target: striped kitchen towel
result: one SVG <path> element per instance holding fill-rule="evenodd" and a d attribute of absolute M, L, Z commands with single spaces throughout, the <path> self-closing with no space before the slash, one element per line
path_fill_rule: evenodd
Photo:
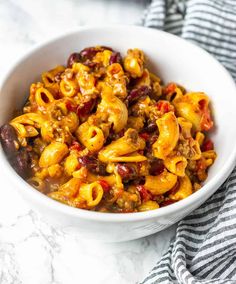
<path fill-rule="evenodd" d="M 208 201 L 184 219 L 178 223 L 176 236 L 165 255 L 161 259 L 142 283 L 145 284 L 157 283 L 164 284 L 170 283 L 199 284 L 215 283 L 222 284 L 236 283 L 236 167 L 228 179 Z M 219 60 L 229 71 L 236 81 L 236 0 L 153 0 L 148 8 L 145 12 L 143 20 L 143 25 L 164 30 L 180 36 L 200 46 L 209 52 Z M 222 85 L 225 82 L 217 82 Z M 206 76 L 211 76 L 211 74 L 206 74 Z"/>

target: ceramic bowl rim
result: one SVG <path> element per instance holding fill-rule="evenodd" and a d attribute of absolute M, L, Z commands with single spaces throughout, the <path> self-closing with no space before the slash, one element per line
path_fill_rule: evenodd
<path fill-rule="evenodd" d="M 28 195 L 43 206 L 65 214 L 71 216 L 94 221 L 107 222 L 133 222 L 161 217 L 179 212 L 192 205 L 207 194 L 210 196 L 224 181 L 233 169 L 236 159 L 236 143 L 230 155 L 227 159 L 224 165 L 220 171 L 198 191 L 194 193 L 185 199 L 165 207 L 150 211 L 133 213 L 104 213 L 75 208 L 74 208 L 56 201 L 39 192 L 32 187 L 19 176 L 16 173 L 7 160 L 2 150 L 0 152 L 0 160 L 5 172 L 14 183 L 18 185 L 19 190 L 25 190 L 24 194 Z M 234 81 L 228 71 L 211 55 L 206 51 L 197 46 L 192 43 L 174 35 L 162 31 L 144 27 L 124 25 L 105 25 L 96 27 L 91 26 L 81 27 L 75 29 L 64 33 L 36 45 L 19 58 L 11 67 L 0 82 L 0 91 L 16 67 L 29 57 L 40 49 L 49 45 L 68 36 L 86 31 L 87 32 L 98 30 L 114 31 L 122 29 L 126 30 L 128 29 L 134 32 L 155 34 L 159 33 L 160 36 L 174 39 L 194 50 L 196 50 L 209 58 L 213 62 L 217 63 L 219 69 L 232 83 L 232 88 L 236 89 Z"/>

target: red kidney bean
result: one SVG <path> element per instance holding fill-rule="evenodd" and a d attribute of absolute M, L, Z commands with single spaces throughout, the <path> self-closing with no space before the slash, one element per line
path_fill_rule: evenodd
<path fill-rule="evenodd" d="M 150 175 L 154 175 L 155 176 L 161 174 L 164 170 L 165 168 L 162 160 L 158 159 L 154 159 L 154 160 L 150 162 L 150 170 L 149 168 Z"/>
<path fill-rule="evenodd" d="M 70 68 L 71 68 L 74 63 L 77 62 L 81 62 L 91 68 L 95 67 L 97 63 L 91 61 L 96 54 L 97 53 L 106 50 L 114 51 L 109 47 L 103 46 L 99 47 L 88 47 L 84 49 L 78 53 L 72 53 L 69 57 L 67 61 L 67 67 Z M 119 59 L 118 56 L 117 59 Z"/>
<path fill-rule="evenodd" d="M 3 149 L 7 156 L 10 158 L 10 157 L 15 155 L 17 151 L 17 147 L 16 146 L 18 142 L 17 134 L 14 128 L 9 124 L 4 124 L 0 129 L 0 140 L 2 144 Z"/>
<path fill-rule="evenodd" d="M 128 104 L 131 105 L 135 103 L 136 101 L 142 97 L 144 97 L 150 95 L 152 93 L 152 89 L 149 87 L 144 85 L 142 86 L 141 86 L 130 91 L 127 97 Z"/>
<path fill-rule="evenodd" d="M 130 168 L 126 165 L 122 164 L 118 164 L 117 167 L 117 171 L 118 173 L 122 178 L 125 177 L 129 176 L 130 172 Z"/>
<path fill-rule="evenodd" d="M 143 132 L 138 135 L 146 141 L 148 140 L 150 135 L 148 133 L 144 132 Z"/>
<path fill-rule="evenodd" d="M 102 50 L 108 50 L 112 51 L 114 50 L 110 47 L 105 46 L 101 46 Z"/>
<path fill-rule="evenodd" d="M 84 157 L 80 157 L 79 160 L 79 161 L 82 165 L 93 169 L 97 167 L 97 159 L 95 157 L 91 156 L 82 156 Z"/>
<path fill-rule="evenodd" d="M 110 65 L 116 63 L 122 64 L 122 58 L 120 52 L 113 52 L 110 58 L 109 63 Z"/>
<path fill-rule="evenodd" d="M 164 207 L 172 204 L 176 202 L 177 201 L 171 200 L 167 200 L 163 201 L 160 205 L 160 207 Z"/>
<path fill-rule="evenodd" d="M 118 163 L 117 166 L 117 171 L 118 173 L 121 177 L 124 182 L 130 182 L 128 181 L 133 180 L 137 178 L 138 178 L 138 170 L 136 165 L 129 163 Z"/>
<path fill-rule="evenodd" d="M 88 60 L 92 60 L 94 56 L 95 56 L 97 52 L 102 51 L 95 47 L 88 47 L 84 49 L 79 53 L 82 60 L 84 62 Z"/>
<path fill-rule="evenodd" d="M 124 136 L 125 131 L 123 128 L 119 133 L 115 133 L 113 127 L 113 123 L 110 129 L 109 136 L 107 137 L 105 145 L 111 144 L 110 143 L 114 140 L 116 140 Z"/>
<path fill-rule="evenodd" d="M 152 199 L 152 195 L 143 185 L 139 185 L 136 187 L 138 191 L 140 194 L 141 200 L 144 201 L 144 202 L 149 200 Z"/>
<path fill-rule="evenodd" d="M 202 152 L 203 151 L 207 151 L 212 150 L 214 149 L 214 145 L 212 141 L 213 140 L 208 139 L 207 141 L 206 139 L 201 147 Z"/>
<path fill-rule="evenodd" d="M 138 186 L 136 185 L 144 185 L 145 183 L 145 176 L 139 176 L 141 175 L 137 176 L 137 178 L 133 180 L 132 181 L 132 185 Z"/>
<path fill-rule="evenodd" d="M 89 155 L 78 158 L 80 164 L 85 167 L 90 171 L 93 173 L 98 174 L 103 176 L 107 175 L 106 168 L 106 164 L 105 164 L 101 162 L 93 156 L 87 156 Z"/>
<path fill-rule="evenodd" d="M 151 146 L 155 143 L 158 137 L 158 135 L 156 134 L 152 134 L 154 135 L 150 135 L 150 137 L 149 142 Z"/>
<path fill-rule="evenodd" d="M 93 58 L 96 54 L 96 53 L 101 52 L 105 50 L 108 50 L 113 51 L 112 48 L 104 46 L 99 46 L 101 47 L 88 47 L 84 49 L 79 53 L 83 62 L 87 61 L 88 60 L 92 60 Z"/>
<path fill-rule="evenodd" d="M 94 99 L 89 100 L 91 101 L 86 102 L 81 105 L 78 106 L 77 111 L 76 111 L 78 116 L 82 116 L 83 117 L 91 113 L 93 109 L 95 106 L 96 100 Z"/>
<path fill-rule="evenodd" d="M 7 124 L 4 124 L 0 129 L 0 139 L 4 150 L 12 166 L 16 171 L 18 174 L 24 178 L 28 178 L 29 177 L 31 172 L 30 165 L 30 156 L 26 149 L 22 148 L 19 151 L 16 146 L 18 142 L 16 131 L 11 125 Z"/>
<path fill-rule="evenodd" d="M 151 133 L 155 132 L 157 130 L 157 126 L 156 121 L 148 121 L 146 126 L 144 128 L 144 132 Z"/>
<path fill-rule="evenodd" d="M 86 61 L 82 63 L 90 68 L 94 68 L 99 64 L 97 62 L 93 62 L 93 61 L 86 60 Z"/>
<path fill-rule="evenodd" d="M 66 101 L 66 107 L 68 111 L 77 112 L 77 108 L 79 108 L 70 101 Z"/>
<path fill-rule="evenodd" d="M 82 61 L 81 60 L 81 55 L 78 53 L 72 53 L 69 57 L 67 61 L 67 67 L 70 68 L 71 68 L 74 63 Z"/>
<path fill-rule="evenodd" d="M 30 156 L 28 152 L 23 148 L 17 152 L 15 157 L 11 161 L 11 163 L 13 167 L 20 176 L 24 178 L 28 178 L 29 177 L 31 173 L 30 162 Z"/>
<path fill-rule="evenodd" d="M 151 154 L 152 152 L 152 146 L 155 142 L 157 140 L 158 136 L 157 134 L 152 134 L 146 142 L 146 154 Z"/>

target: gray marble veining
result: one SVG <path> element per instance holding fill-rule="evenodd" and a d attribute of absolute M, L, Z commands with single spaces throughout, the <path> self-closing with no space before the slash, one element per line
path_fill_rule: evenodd
<path fill-rule="evenodd" d="M 167 248 L 170 240 L 174 233 L 174 226 L 156 235 L 134 241 L 116 244 L 103 244 L 84 240 L 74 235 L 67 234 L 54 228 L 42 221 L 29 205 L 22 200 L 17 191 L 9 186 L 8 180 L 1 176 L 0 188 L 1 192 L 0 205 L 0 284 L 47 284 L 52 283 L 63 284 L 86 283 L 104 284 L 108 283 L 117 284 L 132 284 L 140 282 Z M 35 1 L 29 0 L 0 0 L 0 81 L 11 64 L 32 46 L 51 37 L 82 25 L 121 24 L 132 24 L 138 22 L 148 1 L 137 1 L 81 0 L 54 0 L 50 1 L 46 0 Z"/>

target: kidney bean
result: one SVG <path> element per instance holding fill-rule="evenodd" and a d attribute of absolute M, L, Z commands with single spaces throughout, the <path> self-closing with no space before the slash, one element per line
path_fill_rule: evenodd
<path fill-rule="evenodd" d="M 70 68 L 71 68 L 74 63 L 82 61 L 81 60 L 81 55 L 78 53 L 72 53 L 69 57 L 67 61 L 67 67 Z"/>
<path fill-rule="evenodd" d="M 160 205 L 160 207 L 164 207 L 172 204 L 176 202 L 175 200 L 167 200 L 163 201 Z"/>
<path fill-rule="evenodd" d="M 150 135 L 150 139 L 149 142 L 151 146 L 155 143 L 158 137 L 158 134 L 152 134 L 154 135 Z"/>
<path fill-rule="evenodd" d="M 30 156 L 28 152 L 23 148 L 17 152 L 15 157 L 11 161 L 11 163 L 13 167 L 20 176 L 24 178 L 28 178 L 29 177 L 31 172 L 30 163 Z"/>
<path fill-rule="evenodd" d="M 87 61 L 88 60 L 92 60 L 94 56 L 95 56 L 97 52 L 102 51 L 97 48 L 93 47 L 88 47 L 86 48 L 81 51 L 80 52 L 79 54 L 83 62 Z"/>
<path fill-rule="evenodd" d="M 152 146 L 156 141 L 158 137 L 158 135 L 156 134 L 152 134 L 146 142 L 146 155 L 147 153 L 151 154 L 152 152 Z"/>
<path fill-rule="evenodd" d="M 148 133 L 144 132 L 143 132 L 138 135 L 146 141 L 148 140 L 150 135 Z"/>
<path fill-rule="evenodd" d="M 82 63 L 90 68 L 94 68 L 99 65 L 97 64 L 99 63 L 91 61 L 87 60 L 84 62 Z"/>
<path fill-rule="evenodd" d="M 132 185 L 138 186 L 136 185 L 144 185 L 145 183 L 145 176 L 139 176 L 141 175 L 137 176 L 137 178 L 133 180 L 132 181 Z"/>
<path fill-rule="evenodd" d="M 93 156 L 92 156 L 86 155 L 88 156 L 85 156 L 78 158 L 80 164 L 85 167 L 90 171 L 93 173 L 98 174 L 103 176 L 107 175 L 106 168 L 106 164 L 105 164 L 101 162 Z"/>
<path fill-rule="evenodd" d="M 111 144 L 110 143 L 114 140 L 116 140 L 124 136 L 125 131 L 123 128 L 120 132 L 116 133 L 115 134 L 113 127 L 113 123 L 110 129 L 109 136 L 107 137 L 105 145 Z"/>
<path fill-rule="evenodd" d="M 77 112 L 77 108 L 79 108 L 70 101 L 66 101 L 66 107 L 68 111 Z"/>
<path fill-rule="evenodd" d="M 149 200 L 152 199 L 152 195 L 143 185 L 139 185 L 136 187 L 138 191 L 140 194 L 141 200 L 144 201 L 144 202 Z"/>
<path fill-rule="evenodd" d="M 136 179 L 138 176 L 138 171 L 137 167 L 133 164 L 127 163 L 118 163 L 117 166 L 117 171 L 118 173 L 121 177 L 124 182 L 128 182 L 128 181 Z"/>
<path fill-rule="evenodd" d="M 214 149 L 214 145 L 212 141 L 213 140 L 207 139 L 209 140 L 204 141 L 203 146 L 202 144 L 201 148 L 202 151 L 206 151 L 213 150 Z"/>
<path fill-rule="evenodd" d="M 110 47 L 105 46 L 101 46 L 101 49 L 104 50 L 108 50 L 112 51 L 114 50 Z"/>
<path fill-rule="evenodd" d="M 81 62 L 91 68 L 95 67 L 96 63 L 91 61 L 96 54 L 97 53 L 106 50 L 114 51 L 109 47 L 103 46 L 100 47 L 89 47 L 85 48 L 81 51 L 78 53 L 72 53 L 69 57 L 67 61 L 67 67 L 70 68 L 71 68 L 74 63 L 77 62 Z"/>
<path fill-rule="evenodd" d="M 2 144 L 3 149 L 7 156 L 10 158 L 10 157 L 15 155 L 17 150 L 17 148 L 16 146 L 18 142 L 17 134 L 14 128 L 9 124 L 4 124 L 0 129 L 0 140 Z"/>
<path fill-rule="evenodd" d="M 118 164 L 117 167 L 117 171 L 119 175 L 123 178 L 123 177 L 127 177 L 130 173 L 130 168 L 126 165 L 122 164 Z"/>
<path fill-rule="evenodd" d="M 91 99 L 90 101 L 86 102 L 81 105 L 78 106 L 77 111 L 76 111 L 78 116 L 82 116 L 83 117 L 91 113 L 95 105 L 96 101 L 95 99 Z"/>
<path fill-rule="evenodd" d="M 148 121 L 146 126 L 144 127 L 144 131 L 148 133 L 152 133 L 157 130 L 157 126 L 156 121 Z"/>
<path fill-rule="evenodd" d="M 82 61 L 92 60 L 93 58 L 96 54 L 96 53 L 101 52 L 105 50 L 108 50 L 113 51 L 112 48 L 104 46 L 99 46 L 101 47 L 88 47 L 84 49 L 79 53 L 81 57 Z"/>
<path fill-rule="evenodd" d="M 142 97 L 144 97 L 150 95 L 152 91 L 150 87 L 144 85 L 142 86 L 141 86 L 130 91 L 130 92 L 127 97 L 128 104 L 131 105 L 135 103 L 136 101 Z"/>
<path fill-rule="evenodd" d="M 158 159 L 154 159 L 154 160 L 150 162 L 150 168 L 149 170 L 150 174 L 156 176 L 154 175 L 158 175 L 161 174 L 164 170 L 165 168 L 162 160 Z"/>
<path fill-rule="evenodd" d="M 122 62 L 122 58 L 120 52 L 113 52 L 110 58 L 109 63 L 110 65 L 116 63 L 117 63 L 121 64 Z"/>

